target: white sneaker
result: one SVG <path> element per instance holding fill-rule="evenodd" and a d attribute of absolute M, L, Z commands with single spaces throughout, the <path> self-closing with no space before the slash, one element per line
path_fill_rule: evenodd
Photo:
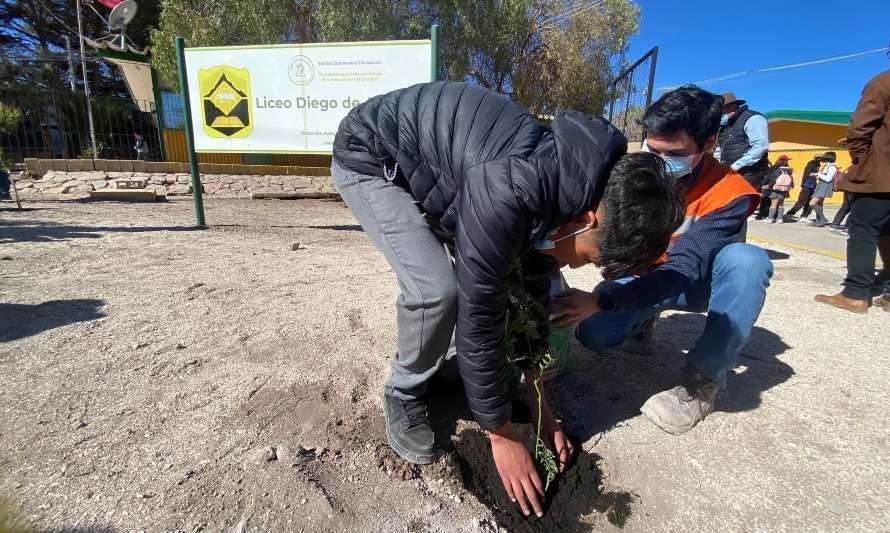
<path fill-rule="evenodd" d="M 779 219 L 777 222 L 780 224 L 784 224 L 785 223 L 784 219 Z"/>

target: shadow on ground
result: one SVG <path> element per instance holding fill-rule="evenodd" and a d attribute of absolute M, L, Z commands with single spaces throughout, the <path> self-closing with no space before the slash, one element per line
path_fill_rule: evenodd
<path fill-rule="evenodd" d="M 339 225 L 314 225 L 302 226 L 304 227 L 314 229 L 328 230 L 339 231 L 353 231 L 362 232 L 363 228 L 359 225 L 355 224 L 343 224 Z"/>
<path fill-rule="evenodd" d="M 46 242 L 63 241 L 86 238 L 91 239 L 101 238 L 104 233 L 137 233 L 170 231 L 174 232 L 191 231 L 200 231 L 201 228 L 190 226 L 110 226 L 106 227 L 96 226 L 78 226 L 35 221 L 3 221 L 0 225 L 0 244 L 19 242 Z"/>
<path fill-rule="evenodd" d="M 764 248 L 768 255 L 769 259 L 774 261 L 779 260 L 786 260 L 790 258 L 790 255 L 786 253 Z"/>
<path fill-rule="evenodd" d="M 73 299 L 71 300 L 54 300 L 35 305 L 0 303 L 0 342 L 15 340 L 28 337 L 47 330 L 70 324 L 94 320 L 106 316 L 99 309 L 106 303 L 102 300 L 94 299 Z"/>
<path fill-rule="evenodd" d="M 619 425 L 640 414 L 639 409 L 650 396 L 673 387 L 680 383 L 686 363 L 685 351 L 693 347 L 705 326 L 706 315 L 691 313 L 678 313 L 660 319 L 657 323 L 655 337 L 655 352 L 644 355 L 633 354 L 614 349 L 593 352 L 575 343 L 569 363 L 550 390 L 553 405 L 565 419 L 564 426 L 568 432 L 584 440 Z M 739 365 L 745 367 L 743 371 L 736 370 L 727 376 L 727 388 L 718 395 L 717 409 L 726 412 L 740 412 L 755 409 L 761 405 L 761 393 L 786 381 L 795 374 L 791 366 L 776 358 L 790 347 L 779 336 L 766 328 L 755 326 L 748 343 L 740 355 Z"/>

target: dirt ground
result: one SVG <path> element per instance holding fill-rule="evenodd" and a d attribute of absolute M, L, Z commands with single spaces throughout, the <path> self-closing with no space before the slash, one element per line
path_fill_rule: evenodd
<path fill-rule="evenodd" d="M 26 529 L 84 531 L 509 531 L 887 531 L 890 523 L 890 445 L 885 410 L 890 374 L 887 345 L 890 314 L 873 311 L 863 317 L 813 304 L 813 293 L 835 289 L 845 270 L 841 261 L 778 247 L 771 251 L 777 269 L 762 316 L 714 415 L 686 436 L 670 436 L 650 424 L 637 410 L 648 396 L 674 384 L 705 317 L 673 312 L 657 323 L 657 355 L 643 356 L 614 351 L 595 354 L 575 345 L 560 377 L 550 385 L 552 402 L 584 450 L 551 503 L 563 509 L 542 521 L 521 519 L 506 505 L 487 459 L 487 445 L 462 406 L 459 384 L 445 379 L 436 384 L 434 416 L 441 435 L 452 439 L 453 451 L 439 463 L 421 469 L 401 462 L 385 445 L 381 419 L 381 392 L 394 347 L 396 280 L 341 202 L 212 200 L 206 203 L 209 230 L 194 230 L 191 202 L 140 204 L 43 202 L 22 213 L 0 204 L 0 448 L 0 515 Z M 592 267 L 566 273 L 570 284 L 589 288 L 600 278 Z"/>

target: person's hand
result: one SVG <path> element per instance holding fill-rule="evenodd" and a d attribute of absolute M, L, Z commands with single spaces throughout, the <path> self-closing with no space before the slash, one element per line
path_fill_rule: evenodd
<path fill-rule="evenodd" d="M 541 384 L 541 415 L 542 426 L 541 431 L 545 444 L 556 454 L 559 466 L 559 473 L 564 472 L 573 454 L 574 450 L 573 445 L 564 432 L 552 412 L 543 389 L 543 384 Z M 529 396 L 528 401 L 535 410 L 537 406 L 537 395 L 533 387 L 529 387 L 528 392 Z M 526 382 L 535 377 L 527 375 Z M 536 416 L 535 412 L 532 416 Z"/>
<path fill-rule="evenodd" d="M 503 485 L 512 502 L 518 502 L 524 515 L 528 516 L 532 510 L 538 517 L 542 517 L 543 513 L 540 501 L 544 495 L 543 485 L 526 447 L 516 436 L 511 423 L 508 421 L 499 428 L 489 434 L 493 458 Z"/>
<path fill-rule="evenodd" d="M 599 312 L 598 301 L 599 299 L 597 293 L 592 293 L 573 288 L 565 291 L 553 297 L 551 301 L 552 311 L 551 320 L 551 324 L 557 327 L 573 327 L 593 314 Z"/>

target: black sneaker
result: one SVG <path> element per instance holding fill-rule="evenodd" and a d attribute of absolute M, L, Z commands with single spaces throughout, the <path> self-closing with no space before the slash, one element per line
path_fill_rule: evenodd
<path fill-rule="evenodd" d="M 430 425 L 426 403 L 423 399 L 409 400 L 402 400 L 384 393 L 384 408 L 387 437 L 390 447 L 404 459 L 415 464 L 431 464 L 443 453 L 435 444 L 435 435 Z"/>

